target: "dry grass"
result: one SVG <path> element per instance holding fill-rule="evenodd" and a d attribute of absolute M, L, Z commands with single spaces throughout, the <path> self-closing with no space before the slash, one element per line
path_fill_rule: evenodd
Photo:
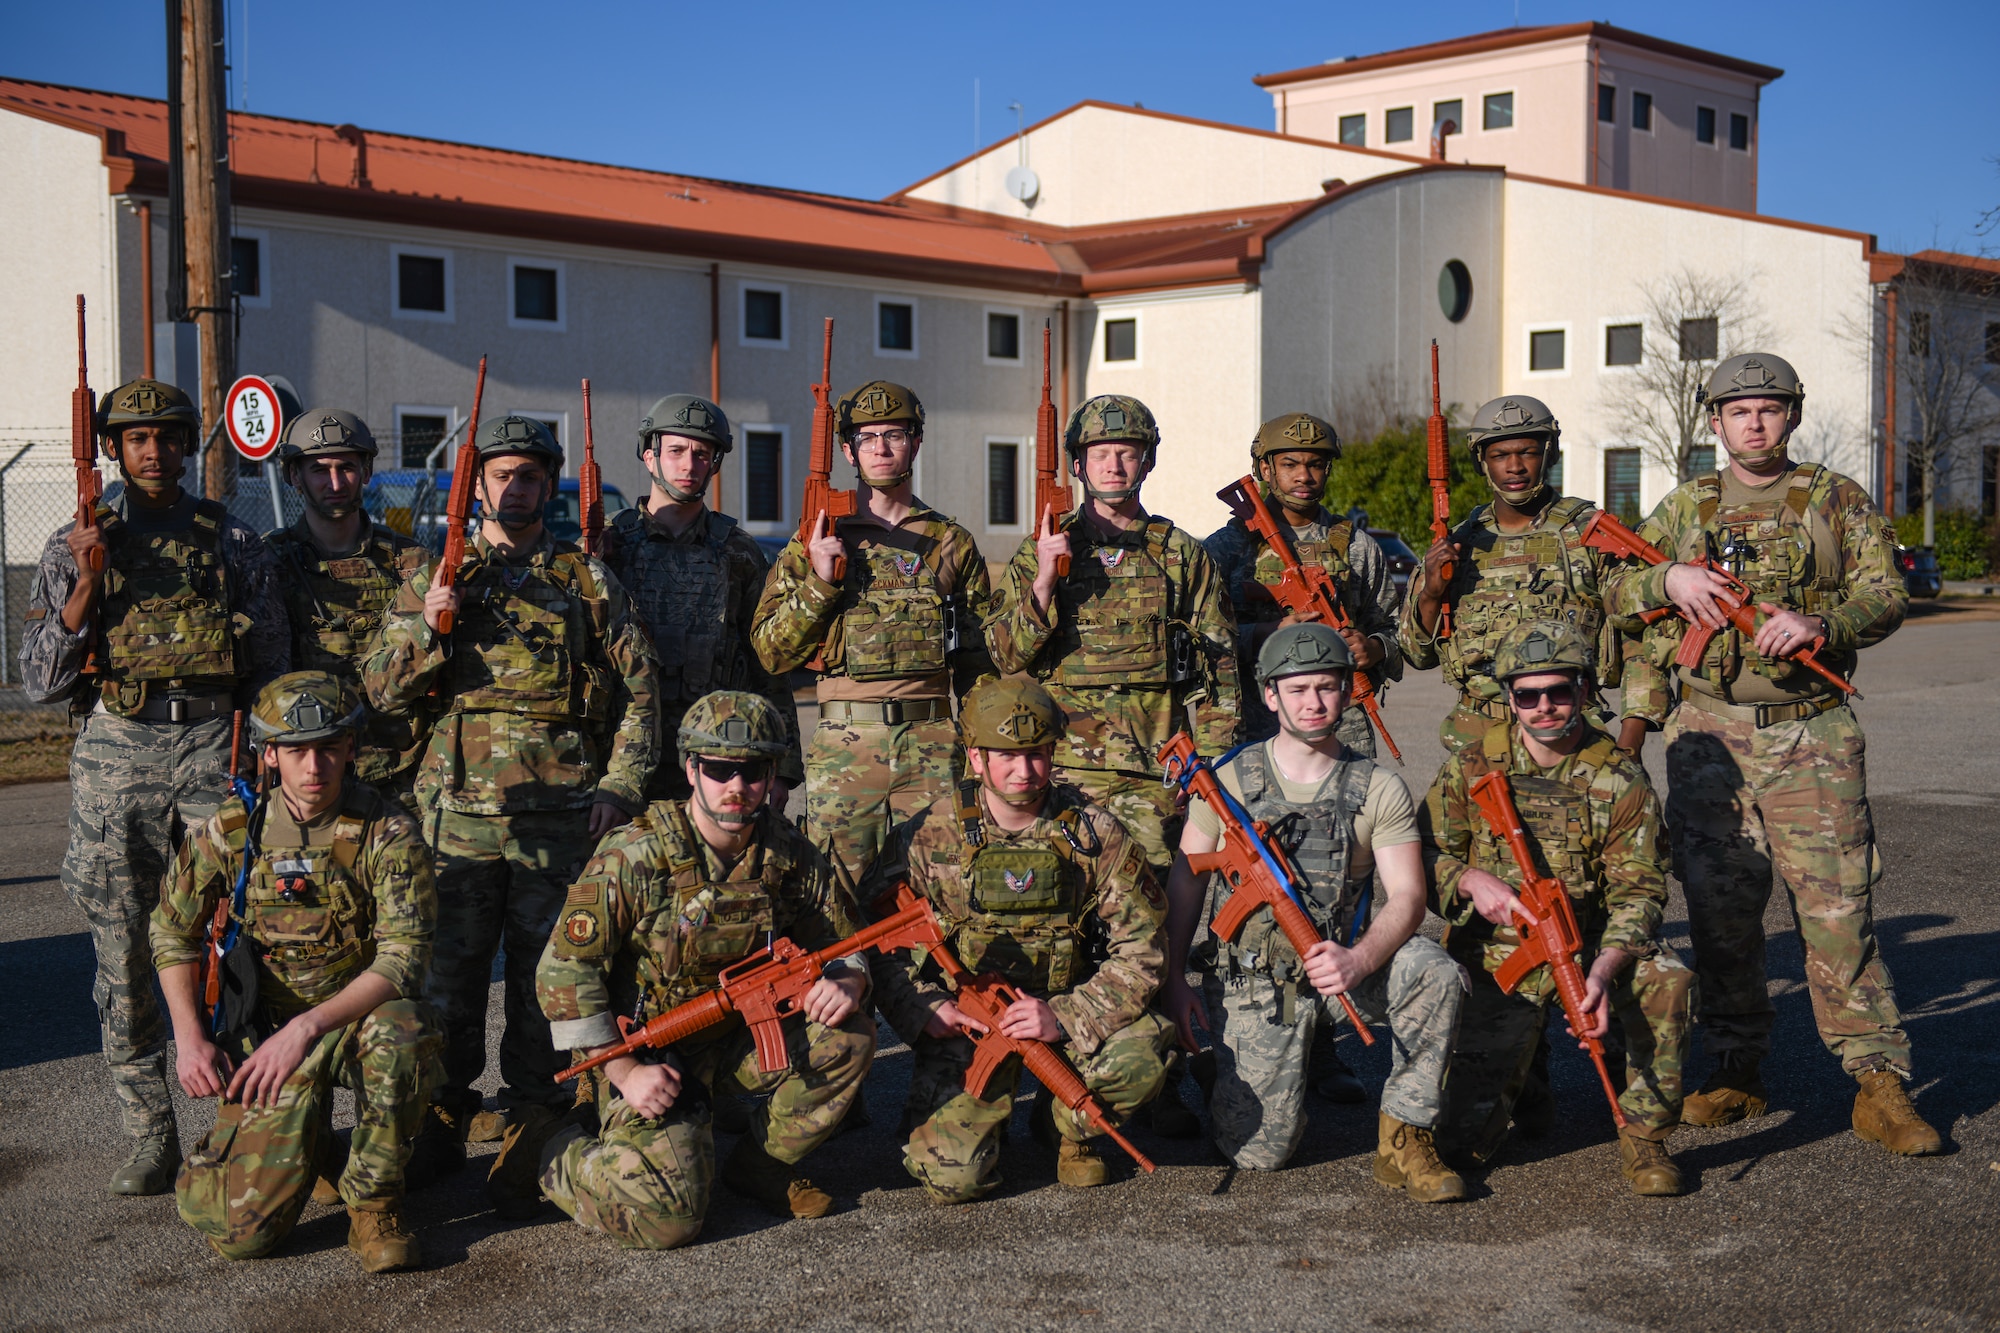
<path fill-rule="evenodd" d="M 73 735 L 67 714 L 36 710 L 32 712 L 0 712 L 0 786 L 24 783 L 63 780 L 67 775 Z"/>

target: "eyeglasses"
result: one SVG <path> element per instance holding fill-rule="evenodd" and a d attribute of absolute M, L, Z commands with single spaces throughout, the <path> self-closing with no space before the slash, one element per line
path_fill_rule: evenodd
<path fill-rule="evenodd" d="M 773 769 L 773 762 L 767 759 L 738 760 L 704 757 L 697 757 L 696 762 L 699 771 L 704 778 L 720 785 L 726 784 L 741 776 L 747 784 L 754 785 L 767 780 Z"/>
<path fill-rule="evenodd" d="M 912 440 L 912 434 L 908 430 L 893 428 L 877 432 L 865 433 L 856 432 L 851 442 L 857 447 L 866 444 L 879 444 L 891 447 L 900 447 Z"/>
<path fill-rule="evenodd" d="M 1578 696 L 1578 687 L 1570 682 L 1541 688 L 1513 687 L 1510 692 L 1513 704 L 1517 709 L 1530 710 L 1539 706 L 1545 697 L 1552 707 L 1562 708 L 1574 705 Z"/>

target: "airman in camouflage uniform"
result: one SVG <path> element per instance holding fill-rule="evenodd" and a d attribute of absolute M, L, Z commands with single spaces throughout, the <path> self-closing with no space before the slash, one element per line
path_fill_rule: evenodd
<path fill-rule="evenodd" d="M 637 812 L 658 756 L 657 673 L 651 645 L 606 566 L 546 532 L 541 515 L 563 455 L 541 422 L 512 415 L 481 427 L 477 492 L 484 519 L 454 587 L 432 587 L 432 569 L 421 570 L 402 586 L 371 649 L 363 672 L 371 703 L 384 710 L 407 709 L 434 692 L 445 702 L 417 779 L 437 868 L 440 928 L 427 996 L 439 1011 L 446 1037 L 446 1073 L 418 1163 L 423 1175 L 454 1169 L 481 1098 L 472 1086 L 485 1067 L 488 984 L 495 952 L 504 944 L 506 1024 L 500 1046 L 501 1108 L 568 1103 L 553 1079 L 559 1065 L 534 992 L 534 960 L 550 935 L 566 891 L 599 837 Z M 456 612 L 448 637 L 436 628 L 447 609 Z"/>
<path fill-rule="evenodd" d="M 1302 564 L 1323 566 L 1337 582 L 1341 603 L 1353 627 L 1342 635 L 1381 697 L 1388 682 L 1402 678 L 1402 654 L 1397 642 L 1398 595 L 1383 550 L 1373 537 L 1349 518 L 1334 516 L 1322 503 L 1330 464 L 1340 456 L 1340 443 L 1331 424 L 1303 412 L 1285 414 L 1264 423 L 1251 444 L 1253 471 L 1290 533 L 1293 554 Z M 1234 517 L 1203 542 L 1223 581 L 1238 619 L 1237 661 L 1251 662 L 1272 630 L 1296 621 L 1267 589 L 1284 575 L 1278 554 Z M 1263 705 L 1259 690 L 1243 692 L 1242 740 L 1264 740 L 1276 734 L 1279 723 Z M 1352 750 L 1372 758 L 1376 753 L 1375 735 L 1364 709 L 1352 708 L 1342 711 L 1340 739 Z"/>
<path fill-rule="evenodd" d="M 1595 509 L 1588 501 L 1554 494 L 1546 479 L 1559 450 L 1560 425 L 1541 401 L 1518 393 L 1486 403 L 1474 414 L 1467 441 L 1493 492 L 1495 503 L 1479 507 L 1427 552 L 1403 607 L 1399 640 L 1405 659 L 1420 671 L 1441 667 L 1447 683 L 1459 692 L 1459 703 L 1440 728 L 1447 751 L 1477 743 L 1489 722 L 1508 719 L 1507 701 L 1489 669 L 1500 641 L 1518 625 L 1537 619 L 1561 620 L 1595 644 L 1599 686 L 1622 686 L 1623 716 L 1618 743 L 1636 755 L 1647 730 L 1663 724 L 1667 703 L 1664 679 L 1634 640 L 1623 635 L 1607 621 L 1602 599 L 1604 583 L 1619 561 L 1582 543 L 1582 531 Z M 1455 567 L 1448 587 L 1440 575 L 1446 562 Z M 1450 636 L 1441 635 L 1441 619 L 1448 608 Z"/>
<path fill-rule="evenodd" d="M 107 456 L 117 459 L 126 485 L 118 499 L 99 504 L 90 527 L 62 526 L 47 541 L 31 590 L 19 658 L 26 694 L 38 704 L 66 698 L 85 719 L 72 751 L 70 838 L 60 877 L 88 923 L 97 960 L 94 987 L 104 1053 L 134 1151 L 110 1182 L 116 1194 L 157 1194 L 169 1189 L 181 1154 L 164 1070 L 166 1028 L 157 1004 L 146 924 L 181 836 L 212 815 L 227 793 L 232 711 L 289 666 L 288 632 L 268 550 L 254 532 L 231 518 L 220 503 L 199 498 L 180 487 L 185 459 L 198 434 L 199 416 L 186 394 L 167 384 L 140 378 L 107 393 L 94 420 Z"/>
<path fill-rule="evenodd" d="M 539 996 L 556 1044 L 583 1057 L 622 1039 L 615 1017 L 627 1014 L 643 1022 L 715 990 L 719 972 L 781 937 L 812 951 L 854 934 L 857 915 L 838 868 L 767 804 L 776 766 L 788 751 L 788 731 L 769 701 L 747 692 L 718 692 L 695 703 L 677 735 L 691 799 L 660 801 L 605 841 L 569 894 L 537 969 Z M 667 1049 L 613 1060 L 588 1076 L 590 1103 L 559 1119 L 538 1108 L 513 1125 L 489 1179 L 489 1194 L 504 1216 L 531 1217 L 543 1193 L 585 1228 L 604 1232 L 627 1248 L 666 1249 L 697 1236 L 710 1203 L 716 1172 L 711 1103 L 721 1093 L 767 1093 L 721 1171 L 722 1181 L 783 1217 L 816 1218 L 832 1210 L 833 1198 L 796 1174 L 795 1165 L 832 1134 L 857 1097 L 875 1051 L 875 1026 L 860 1006 L 867 994 L 868 967 L 857 955 L 833 964 L 782 1026 L 791 1066 L 776 1073 L 763 1073 L 748 1028 L 737 1017 Z"/>
<path fill-rule="evenodd" d="M 291 629 L 292 667 L 326 671 L 359 690 L 362 658 L 402 582 L 426 564 L 425 548 L 409 537 L 373 520 L 360 504 L 379 450 L 366 424 L 351 412 L 324 408 L 303 412 L 287 423 L 278 455 L 285 477 L 304 499 L 304 510 L 295 524 L 264 536 L 284 577 L 277 580 Z M 418 816 L 413 785 L 435 710 L 429 699 L 397 714 L 372 709 L 362 728 L 355 763 L 356 777 Z"/>
<path fill-rule="evenodd" d="M 1900 626 L 1908 607 L 1885 520 L 1859 484 L 1822 466 L 1792 462 L 1786 448 L 1802 412 L 1803 388 L 1789 363 L 1758 352 L 1725 359 L 1707 385 L 1711 427 L 1729 457 L 1726 470 L 1681 485 L 1660 503 L 1641 533 L 1678 563 L 1622 571 L 1606 587 L 1611 612 L 1629 618 L 1670 603 L 1705 624 L 1722 624 L 1715 598 L 1727 590 L 1717 574 L 1689 563 L 1709 554 L 1748 586 L 1765 618 L 1753 640 L 1723 627 L 1696 668 L 1679 670 L 1680 700 L 1666 729 L 1669 823 L 1676 867 L 1687 895 L 1706 1049 L 1719 1064 L 1684 1112 L 1689 1124 L 1717 1125 L 1764 1113 L 1768 1099 L 1758 1068 L 1769 1051 L 1774 1012 L 1766 984 L 1764 915 L 1774 869 L 1788 888 L 1805 949 L 1806 973 L 1821 1038 L 1861 1086 L 1852 1114 L 1856 1134 L 1901 1155 L 1939 1152 L 1943 1140 L 1915 1111 L 1903 1083 L 1912 1076 L 1910 1046 L 1874 932 L 1871 893 L 1882 871 L 1867 798 L 1862 727 L 1841 692 L 1790 659 L 1801 646 L 1818 645 L 1818 658 L 1835 673 L 1852 677 L 1858 650 L 1879 642 Z M 1679 620 L 1655 627 L 1667 654 L 1679 646 Z"/>
<path fill-rule="evenodd" d="M 327 672 L 303 671 L 284 675 L 261 693 L 250 724 L 278 791 L 252 806 L 238 795 L 189 835 L 151 921 L 152 948 L 175 1027 L 176 1072 L 189 1097 L 221 1097 L 214 1126 L 182 1166 L 177 1189 L 180 1215 L 228 1259 L 259 1258 L 277 1249 L 296 1223 L 331 1144 L 327 1118 L 335 1084 L 355 1090 L 358 1119 L 337 1188 L 350 1217 L 349 1244 L 370 1273 L 419 1267 L 422 1248 L 400 1219 L 403 1173 L 429 1084 L 438 1074 L 439 1035 L 420 993 L 432 948 L 436 906 L 430 858 L 414 820 L 348 772 L 364 710 L 357 693 Z M 249 951 L 256 984 L 247 1024 L 217 1033 L 200 986 L 212 921 L 220 912 L 238 933 L 233 947 Z"/>
<path fill-rule="evenodd" d="M 702 501 L 710 479 L 734 444 L 730 424 L 719 406 L 692 395 L 676 394 L 659 399 L 639 424 L 638 453 L 654 483 L 644 504 L 618 512 L 605 529 L 600 555 L 628 593 L 660 656 L 662 734 L 675 735 L 689 706 L 712 690 L 750 690 L 769 699 L 789 725 L 792 747 L 781 763 L 773 804 L 782 810 L 786 790 L 804 783 L 793 696 L 785 680 L 763 669 L 749 635 L 770 567 L 761 548 L 732 518 L 709 510 Z M 687 798 L 683 766 L 668 754 L 656 768 L 647 799 Z"/>
<path fill-rule="evenodd" d="M 1336 1020 L 1335 997 L 1345 994 L 1365 1020 L 1388 1024 L 1393 1044 L 1391 1073 L 1383 1088 L 1373 1173 L 1378 1182 L 1425 1203 L 1463 1199 L 1464 1183 L 1438 1159 L 1432 1137 L 1465 984 L 1461 969 L 1432 941 L 1416 933 L 1424 914 L 1424 882 L 1413 803 L 1400 777 L 1343 745 L 1338 722 L 1349 695 L 1353 658 L 1346 641 L 1330 626 L 1307 622 L 1282 628 L 1266 638 L 1256 665 L 1259 682 L 1280 735 L 1241 750 L 1217 771 L 1217 780 L 1253 819 L 1267 824 L 1304 879 L 1304 906 L 1323 939 L 1301 958 L 1266 907 L 1253 913 L 1232 942 L 1208 935 L 1203 1001 L 1187 983 L 1185 968 L 1204 904 L 1203 885 L 1187 858 L 1214 852 L 1224 841 L 1221 816 L 1203 800 L 1193 801 L 1168 884 L 1168 970 L 1161 1004 L 1191 1047 L 1196 1023 L 1214 1033 L 1210 1107 L 1216 1147 L 1242 1169 L 1275 1170 L 1287 1163 L 1302 1139 L 1308 1058 L 1318 1024 Z"/>
<path fill-rule="evenodd" d="M 1678 1195 L 1683 1182 L 1664 1145 L 1681 1118 L 1683 1070 L 1689 1046 L 1692 972 L 1657 936 L 1667 902 L 1667 858 L 1659 806 L 1642 766 L 1585 719 L 1595 650 L 1564 622 L 1538 621 L 1517 627 L 1499 642 L 1493 676 L 1509 689 L 1511 721 L 1490 726 L 1478 744 L 1450 753 L 1427 798 L 1423 852 L 1435 878 L 1436 911 L 1449 924 L 1446 946 L 1473 979 L 1448 1077 L 1442 1126 L 1446 1150 L 1488 1161 L 1502 1144 L 1556 992 L 1550 967 L 1538 967 L 1509 995 L 1493 978 L 1521 942 L 1514 920 L 1521 869 L 1469 796 L 1470 784 L 1489 773 L 1504 774 L 1542 870 L 1564 883 L 1582 932 L 1587 1001 L 1595 1012 L 1593 1036 L 1607 1035 L 1614 1014 L 1624 1034 L 1626 1078 L 1619 1102 L 1630 1124 L 1620 1131 L 1622 1172 L 1639 1195 Z"/>
<path fill-rule="evenodd" d="M 960 725 L 975 778 L 902 825 L 869 876 L 868 890 L 878 897 L 904 881 L 932 902 L 951 948 L 971 973 L 994 972 L 1025 993 L 1002 1020 L 1006 1035 L 1050 1041 L 1115 1115 L 1125 1116 L 1157 1095 L 1166 1074 L 1161 1056 L 1172 1039 L 1172 1027 L 1147 1007 L 1160 983 L 1165 903 L 1141 849 L 1116 818 L 1074 786 L 1050 784 L 1055 749 L 1066 720 L 1048 692 L 1031 681 L 984 682 L 968 696 Z M 964 1085 L 975 1052 L 951 993 L 925 958 L 896 953 L 877 966 L 881 1008 L 916 1052 L 906 1108 L 905 1166 L 938 1204 L 969 1202 L 998 1187 L 999 1142 L 1012 1113 L 1021 1063 L 1010 1058 L 977 1098 Z M 1058 1180 L 1075 1188 L 1104 1184 L 1108 1168 L 1091 1143 L 1090 1123 L 1042 1093 L 1033 1118 L 1037 1137 L 1058 1151 Z"/>
<path fill-rule="evenodd" d="M 969 531 L 916 498 L 911 481 L 924 426 L 923 407 L 912 390 L 875 380 L 840 399 L 835 412 L 839 437 L 859 477 L 857 513 L 831 526 L 819 523 L 809 544 L 795 536 L 782 551 L 755 612 L 752 640 L 765 669 L 780 678 L 804 665 L 820 673 L 817 688 L 819 719 L 806 756 L 808 829 L 857 878 L 885 843 L 889 829 L 949 791 L 963 769 L 952 721 L 952 701 L 992 672 L 981 628 L 990 608 L 988 570 Z"/>

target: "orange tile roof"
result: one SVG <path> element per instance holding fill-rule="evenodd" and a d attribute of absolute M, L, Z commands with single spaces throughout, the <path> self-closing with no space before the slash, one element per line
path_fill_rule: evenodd
<path fill-rule="evenodd" d="M 1510 28 L 1342 60 L 1336 60 L 1271 74 L 1254 76 L 1253 82 L 1265 88 L 1338 77 L 1387 68 L 1585 36 L 1728 70 L 1768 83 L 1782 76 L 1782 69 L 1703 50 L 1599 22 Z"/>

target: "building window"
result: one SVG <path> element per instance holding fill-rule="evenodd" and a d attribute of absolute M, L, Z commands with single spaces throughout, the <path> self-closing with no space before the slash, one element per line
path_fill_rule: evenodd
<path fill-rule="evenodd" d="M 1407 142 L 1413 138 L 1414 110 L 1412 106 L 1388 109 L 1385 115 L 1385 143 Z"/>
<path fill-rule="evenodd" d="M 1610 448 L 1603 452 L 1605 510 L 1628 525 L 1636 525 L 1640 520 L 1641 450 L 1634 448 Z"/>
<path fill-rule="evenodd" d="M 1566 366 L 1566 331 L 1562 329 L 1547 329 L 1530 331 L 1530 371 L 1543 372 L 1563 371 Z"/>
<path fill-rule="evenodd" d="M 1461 261 L 1454 259 L 1446 263 L 1440 272 L 1438 288 L 1440 306 L 1447 319 L 1454 323 L 1463 321 L 1469 312 L 1473 294 L 1472 280 L 1468 268 Z"/>
<path fill-rule="evenodd" d="M 1996 505 L 2000 503 L 2000 447 L 1988 446 L 1983 450 L 1982 469 L 1982 515 L 1989 520 L 1996 516 Z"/>
<path fill-rule="evenodd" d="M 1109 362 L 1132 362 L 1137 360 L 1137 320 L 1133 318 L 1108 320 L 1105 324 L 1104 347 L 1104 361 Z"/>
<path fill-rule="evenodd" d="M 393 263 L 394 286 L 392 309 L 397 316 L 422 319 L 449 319 L 451 315 L 451 263 L 448 255 L 436 252 L 396 250 Z"/>
<path fill-rule="evenodd" d="M 1514 124 L 1514 94 L 1510 92 L 1487 94 L 1484 98 L 1482 128 L 1487 131 L 1513 128 Z"/>
<path fill-rule="evenodd" d="M 1021 316 L 1017 314 L 989 311 L 986 315 L 986 356 L 988 360 L 1016 362 L 1021 360 L 1020 339 Z"/>
<path fill-rule="evenodd" d="M 1362 147 L 1366 146 L 1366 117 L 1365 112 L 1340 116 L 1338 123 L 1339 142 L 1344 145 Z"/>
<path fill-rule="evenodd" d="M 1918 358 L 1929 358 L 1931 351 L 1931 313 L 1927 311 L 1912 311 L 1909 317 L 1909 330 L 1907 344 L 1907 353 Z"/>
<path fill-rule="evenodd" d="M 1715 445 L 1692 445 L 1689 450 L 1689 473 L 1691 477 L 1711 474 L 1716 472 Z"/>
<path fill-rule="evenodd" d="M 447 414 L 421 411 L 398 413 L 399 465 L 406 469 L 423 469 L 429 466 L 429 454 L 445 437 L 451 426 Z"/>
<path fill-rule="evenodd" d="M 1729 148 L 1740 151 L 1748 151 L 1750 134 L 1749 118 L 1741 113 L 1732 113 L 1730 117 L 1729 130 Z"/>
<path fill-rule="evenodd" d="M 1679 330 L 1680 360 L 1687 361 L 1714 359 L 1718 353 L 1718 321 L 1715 316 L 1681 319 Z"/>
<path fill-rule="evenodd" d="M 1608 325 L 1605 331 L 1606 336 L 1604 365 L 1609 366 L 1628 366 L 1641 364 L 1643 357 L 1643 328 L 1640 323 Z"/>
<path fill-rule="evenodd" d="M 740 342 L 782 348 L 787 345 L 786 310 L 786 289 L 776 286 L 745 286 L 741 288 L 741 309 Z"/>
<path fill-rule="evenodd" d="M 1464 118 L 1462 99 L 1453 99 L 1433 103 L 1432 129 L 1449 119 L 1461 132 L 1467 128 Z"/>
<path fill-rule="evenodd" d="M 1990 364 L 2000 364 L 2000 323 L 1988 322 L 1984 328 L 1985 361 Z"/>
<path fill-rule="evenodd" d="M 1597 120 L 1606 123 L 1616 123 L 1616 85 L 1600 83 L 1597 90 Z"/>
<path fill-rule="evenodd" d="M 877 333 L 876 350 L 878 354 L 912 358 L 917 355 L 917 312 L 913 302 L 886 300 L 878 297 L 875 302 Z"/>
<path fill-rule="evenodd" d="M 562 324 L 560 268 L 510 260 L 511 296 L 510 325 L 555 326 Z"/>
<path fill-rule="evenodd" d="M 1631 111 L 1631 124 L 1634 129 L 1644 132 L 1652 132 L 1653 108 L 1652 94 L 1636 91 L 1632 94 Z"/>
<path fill-rule="evenodd" d="M 781 524 L 785 519 L 784 436 L 779 430 L 745 430 L 744 491 L 744 511 L 746 522 Z"/>
<path fill-rule="evenodd" d="M 1020 524 L 1020 472 L 1019 465 L 1020 447 L 1018 442 L 990 442 L 987 447 L 987 524 L 989 528 L 1013 528 Z"/>
<path fill-rule="evenodd" d="M 1696 138 L 1699 143 L 1712 146 L 1716 143 L 1717 135 L 1716 112 L 1714 108 L 1700 106 L 1696 107 Z"/>
<path fill-rule="evenodd" d="M 257 298 L 262 296 L 261 246 L 258 237 L 232 236 L 231 241 L 232 287 L 235 295 L 240 298 Z"/>

